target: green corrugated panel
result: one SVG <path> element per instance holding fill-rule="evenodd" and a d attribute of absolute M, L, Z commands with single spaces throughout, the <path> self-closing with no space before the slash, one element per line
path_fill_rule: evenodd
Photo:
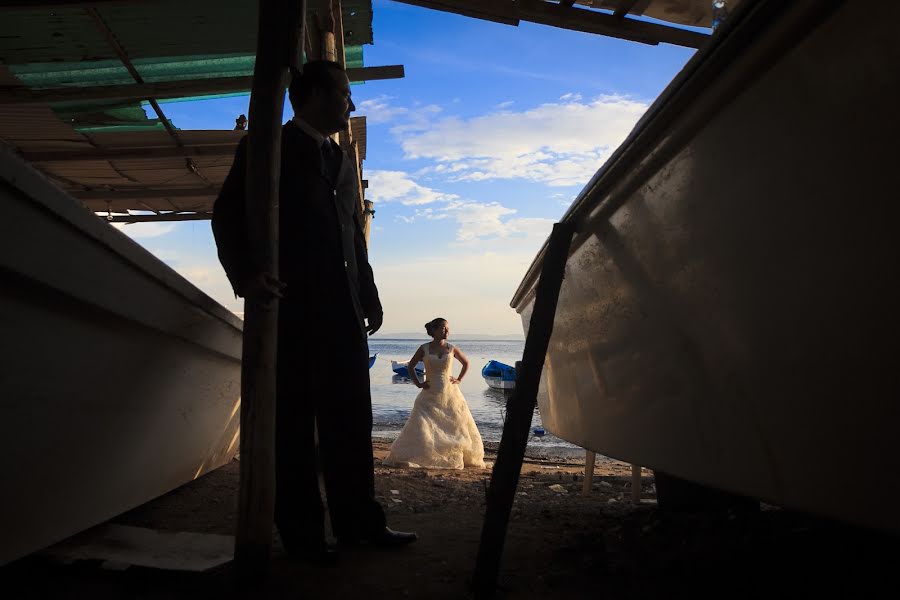
<path fill-rule="evenodd" d="M 67 63 L 43 63 L 23 65 L 10 65 L 9 69 L 29 88 L 84 87 L 103 85 L 128 85 L 135 81 L 118 60 L 100 60 L 89 62 Z M 139 59 L 132 61 L 139 74 L 148 83 L 167 81 L 246 76 L 252 75 L 256 56 L 243 54 L 232 56 L 217 55 Z M 99 101 L 52 103 L 51 107 L 59 118 L 69 123 L 78 131 L 161 129 L 162 125 L 158 119 L 148 119 L 141 102 L 113 101 Z M 363 46 L 349 46 L 344 49 L 348 67 L 363 67 Z M 245 91 L 199 97 L 167 99 L 159 103 L 207 99 L 243 95 Z"/>

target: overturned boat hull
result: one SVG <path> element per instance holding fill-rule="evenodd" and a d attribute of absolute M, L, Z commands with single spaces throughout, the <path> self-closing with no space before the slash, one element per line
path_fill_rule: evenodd
<path fill-rule="evenodd" d="M 0 500 L 0 564 L 26 555 L 155 498 L 231 460 L 238 448 L 242 324 L 240 320 L 120 232 L 99 219 L 18 158 L 8 153 L 0 153 L 0 314 L 4 324 L 2 417 L 0 431 L 5 450 L 0 456 L 3 490 Z"/>
<path fill-rule="evenodd" d="M 567 264 L 539 398 L 542 423 L 553 434 L 591 450 L 713 487 L 871 527 L 900 531 L 900 514 L 896 510 L 900 381 L 894 376 L 898 335 L 898 212 L 895 158 L 899 126 L 895 100 L 900 92 L 900 49 L 893 25 L 900 16 L 897 5 L 873 19 L 865 3 L 785 3 L 765 1 L 745 5 L 670 85 L 624 144 L 597 174 L 565 217 L 578 231 Z M 528 329 L 543 253 L 536 260 L 512 302 Z"/>

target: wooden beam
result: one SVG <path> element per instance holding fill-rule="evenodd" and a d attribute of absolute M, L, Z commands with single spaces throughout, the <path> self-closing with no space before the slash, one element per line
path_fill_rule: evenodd
<path fill-rule="evenodd" d="M 155 0 L 0 0 L 0 9 L 30 9 L 58 7 L 62 8 L 89 7 L 99 5 L 104 5 L 148 3 Z"/>
<path fill-rule="evenodd" d="M 515 26 L 519 25 L 519 19 L 512 2 L 507 1 L 488 4 L 480 0 L 395 0 L 399 2 L 431 9 L 494 22 Z"/>
<path fill-rule="evenodd" d="M 692 31 L 633 19 L 621 19 L 611 14 L 590 10 L 565 6 L 540 0 L 521 0 L 517 3 L 520 18 L 526 21 L 589 33 L 593 33 L 654 45 L 661 42 L 693 48 L 700 48 L 710 36 Z"/>
<path fill-rule="evenodd" d="M 252 85 L 252 76 L 216 78 L 193 80 L 180 80 L 150 83 L 123 85 L 79 87 L 70 87 L 34 90 L 23 86 L 0 86 L 0 104 L 23 104 L 102 100 L 131 100 L 185 98 L 207 95 L 228 93 L 249 92 Z M 382 80 L 403 78 L 405 74 L 403 65 L 387 65 L 385 66 L 354 68 L 347 69 L 347 74 L 351 82 Z"/>
<path fill-rule="evenodd" d="M 405 78 L 405 70 L 403 65 L 386 65 L 382 66 L 355 68 L 347 68 L 346 72 L 351 82 L 369 81 Z"/>
<path fill-rule="evenodd" d="M 192 198 L 213 197 L 218 195 L 219 187 L 197 187 L 195 188 L 160 189 L 147 188 L 77 191 L 69 191 L 70 195 L 80 200 L 87 201 L 97 201 L 108 202 L 131 199 L 135 200 L 165 198 Z"/>
<path fill-rule="evenodd" d="M 156 215 L 114 215 L 110 217 L 105 213 L 96 213 L 97 216 L 111 223 L 137 223 L 160 222 L 207 220 L 212 219 L 212 213 L 208 212 L 180 213 L 169 212 Z"/>
<path fill-rule="evenodd" d="M 708 39 L 708 35 L 656 23 L 620 18 L 612 14 L 539 0 L 523 0 L 486 3 L 475 0 L 396 0 L 403 3 L 511 25 L 518 25 L 520 20 L 567 29 L 603 35 L 654 45 L 662 42 L 694 48 L 698 48 Z"/>
<path fill-rule="evenodd" d="M 165 99 L 249 91 L 252 84 L 252 76 L 240 77 L 217 78 L 193 80 L 182 80 L 126 85 L 57 88 L 33 90 L 22 86 L 13 87 L 9 86 L 0 87 L 0 104 L 22 104 L 115 99 L 128 100 L 140 100 L 148 98 Z"/>
<path fill-rule="evenodd" d="M 281 158 L 281 134 L 285 92 L 289 78 L 289 65 L 298 64 L 306 18 L 306 0 L 269 0 L 259 3 L 258 35 L 252 94 L 250 99 L 245 211 L 249 243 L 248 260 L 253 277 L 262 272 L 278 278 L 279 187 Z M 267 573 L 272 544 L 275 492 L 275 406 L 279 300 L 250 295 L 245 301 L 241 386 L 241 439 L 240 486 L 235 544 L 235 560 L 238 571 L 245 579 L 259 579 Z"/>
<path fill-rule="evenodd" d="M 620 19 L 624 19 L 634 6 L 640 0 L 622 0 L 616 8 L 613 16 Z"/>
<path fill-rule="evenodd" d="M 152 147 L 142 148 L 138 147 L 122 148 L 97 148 L 78 150 L 26 151 L 22 153 L 23 158 L 31 162 L 62 162 L 108 160 L 148 159 L 159 158 L 181 158 L 187 155 L 195 157 L 213 157 L 232 156 L 237 147 L 237 142 L 223 144 L 207 145 L 186 145 L 182 148 L 176 147 Z"/>

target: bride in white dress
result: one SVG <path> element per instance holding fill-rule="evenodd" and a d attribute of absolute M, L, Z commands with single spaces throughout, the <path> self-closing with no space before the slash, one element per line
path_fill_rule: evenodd
<path fill-rule="evenodd" d="M 484 468 L 484 450 L 481 437 L 470 411 L 458 385 L 467 374 L 469 363 L 462 351 L 447 342 L 449 327 L 446 319 L 438 318 L 426 324 L 426 330 L 433 340 L 419 347 L 409 362 L 412 367 L 424 360 L 426 377 L 424 382 L 419 381 L 413 368 L 409 368 L 409 375 L 414 384 L 421 389 L 416 399 L 409 418 L 384 461 L 386 465 L 457 469 L 468 467 Z M 452 375 L 453 358 L 461 362 L 462 368 L 458 377 Z"/>

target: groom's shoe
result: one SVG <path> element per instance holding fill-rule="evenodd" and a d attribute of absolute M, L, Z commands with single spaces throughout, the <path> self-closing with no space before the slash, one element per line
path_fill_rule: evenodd
<path fill-rule="evenodd" d="M 417 541 L 417 534 L 413 532 L 405 532 L 395 531 L 386 526 L 383 530 L 370 535 L 365 538 L 370 544 L 381 547 L 397 547 L 407 545 Z"/>
<path fill-rule="evenodd" d="M 348 536 L 342 536 L 338 538 L 338 546 L 342 548 L 350 548 L 362 544 L 369 544 L 380 547 L 398 547 L 407 545 L 416 541 L 418 538 L 416 533 L 395 531 L 385 526 L 384 528 L 373 533 Z"/>

